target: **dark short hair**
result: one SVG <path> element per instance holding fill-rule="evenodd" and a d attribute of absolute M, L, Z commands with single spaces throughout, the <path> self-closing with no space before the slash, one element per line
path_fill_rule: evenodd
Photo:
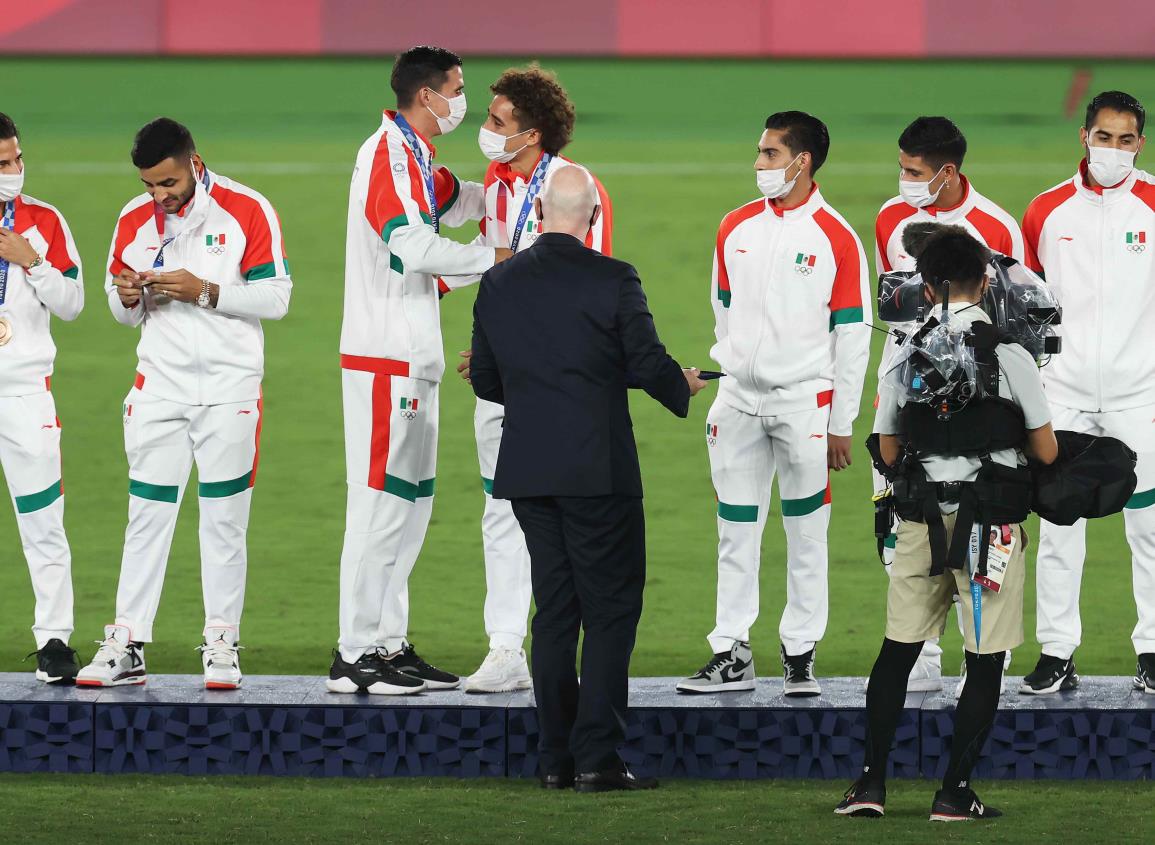
<path fill-rule="evenodd" d="M 815 174 L 826 160 L 830 144 L 829 135 L 826 125 L 819 119 L 807 113 L 799 111 L 784 111 L 769 115 L 764 128 L 783 131 L 783 142 L 795 156 L 803 152 L 810 152 L 812 159 L 811 175 Z"/>
<path fill-rule="evenodd" d="M 453 52 L 435 46 L 415 46 L 400 54 L 395 61 L 391 74 L 390 85 L 396 97 L 397 105 L 402 108 L 408 107 L 420 90 L 426 87 L 436 90 L 443 84 L 450 70 L 463 64 L 461 58 Z"/>
<path fill-rule="evenodd" d="M 143 126 L 135 136 L 131 157 L 134 166 L 141 169 L 154 167 L 166 158 L 186 159 L 196 152 L 196 146 L 189 129 L 181 123 L 166 117 L 160 117 Z"/>
<path fill-rule="evenodd" d="M 0 140 L 6 140 L 10 138 L 18 138 L 19 134 L 16 126 L 11 117 L 4 113 L 0 113 Z"/>
<path fill-rule="evenodd" d="M 917 260 L 917 269 L 923 280 L 937 292 L 941 290 L 944 282 L 950 281 L 952 289 L 971 293 L 980 286 L 991 257 L 989 249 L 968 233 L 953 227 L 935 233 L 927 239 Z"/>
<path fill-rule="evenodd" d="M 967 149 L 967 143 L 964 135 L 954 122 L 944 116 L 920 116 L 906 127 L 900 136 L 898 144 L 901 151 L 908 155 L 921 157 L 937 171 L 950 162 L 961 169 Z"/>
<path fill-rule="evenodd" d="M 506 96 L 513 105 L 515 118 L 522 129 L 538 129 L 542 137 L 541 147 L 548 153 L 556 155 L 568 144 L 572 136 L 575 119 L 575 110 L 566 92 L 554 74 L 534 64 L 524 69 L 511 68 L 505 71 L 490 87 L 493 94 Z"/>
<path fill-rule="evenodd" d="M 965 227 L 949 224 L 945 224 L 932 221 L 919 221 L 907 225 L 902 231 L 901 242 L 904 251 L 917 260 L 930 237 L 944 231 L 954 231 L 967 234 Z"/>
<path fill-rule="evenodd" d="M 1136 98 L 1122 91 L 1108 91 L 1097 94 L 1089 103 L 1086 110 L 1084 127 L 1087 131 L 1091 130 L 1100 110 L 1106 108 L 1121 112 L 1130 112 L 1137 118 L 1139 136 L 1143 135 L 1145 124 L 1145 110 L 1143 106 Z"/>

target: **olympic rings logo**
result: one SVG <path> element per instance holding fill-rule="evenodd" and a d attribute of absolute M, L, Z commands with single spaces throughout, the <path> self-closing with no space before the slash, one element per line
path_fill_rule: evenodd
<path fill-rule="evenodd" d="M 406 420 L 409 421 L 415 420 L 417 413 L 416 411 L 405 410 L 400 412 L 401 417 Z"/>

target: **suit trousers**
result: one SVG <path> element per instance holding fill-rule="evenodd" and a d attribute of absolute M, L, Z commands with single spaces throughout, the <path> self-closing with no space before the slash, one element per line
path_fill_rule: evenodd
<path fill-rule="evenodd" d="M 513 511 L 523 530 L 530 554 L 532 589 L 537 609 L 532 622 L 532 668 L 540 735 L 539 746 L 542 773 L 591 772 L 617 768 L 621 763 L 617 750 L 625 736 L 629 667 L 641 611 L 645 574 L 645 530 L 642 498 L 611 496 L 588 497 L 537 497 L 512 500 Z M 576 670 L 579 630 L 583 632 L 580 681 Z"/>

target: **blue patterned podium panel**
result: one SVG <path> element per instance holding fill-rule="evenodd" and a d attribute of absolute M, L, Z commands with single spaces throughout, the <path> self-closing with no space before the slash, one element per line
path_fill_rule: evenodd
<path fill-rule="evenodd" d="M 458 777 L 534 777 L 537 765 L 537 721 L 531 692 L 479 696 L 453 691 L 402 697 L 332 695 L 319 677 L 248 676 L 241 691 L 204 691 L 200 676 L 152 676 L 146 686 L 103 690 L 45 687 L 28 674 L 0 674 L 0 771 L 357 777 L 453 776 Z M 637 773 L 669 778 L 747 779 L 766 778 L 853 778 L 861 764 L 866 732 L 864 685 L 862 678 L 822 678 L 823 695 L 804 699 L 785 699 L 779 680 L 761 679 L 753 692 L 697 696 L 676 694 L 672 677 L 633 679 L 623 757 Z M 1155 697 L 1132 691 L 1129 678 L 1084 678 L 1079 690 L 1044 698 L 1017 695 L 1018 680 L 1012 678 L 976 775 L 983 778 L 1155 779 Z M 953 725 L 953 678 L 944 693 L 908 695 L 889 771 L 899 777 L 940 777 L 946 768 Z"/>

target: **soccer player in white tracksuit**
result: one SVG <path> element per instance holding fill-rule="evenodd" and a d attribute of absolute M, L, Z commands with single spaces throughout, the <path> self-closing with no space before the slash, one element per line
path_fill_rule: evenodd
<path fill-rule="evenodd" d="M 941 116 L 922 116 L 907 125 L 899 139 L 899 195 L 883 203 L 875 223 L 876 269 L 878 274 L 915 270 L 916 259 L 905 252 L 901 239 L 906 227 L 915 223 L 935 223 L 960 226 L 992 250 L 1022 262 L 1025 258 L 1022 234 L 1015 218 L 976 190 L 961 170 L 967 149 L 965 136 L 953 121 Z M 925 642 L 919 658 L 908 679 L 908 691 L 936 691 L 942 689 L 941 648 L 936 637 Z M 896 345 L 892 339 L 886 343 L 878 371 L 879 383 L 883 380 Z M 894 551 L 895 535 L 893 531 L 884 543 L 883 556 L 889 573 Z M 886 480 L 872 467 L 875 493 L 882 493 L 886 488 Z M 1008 649 L 1005 662 L 1009 665 L 1011 653 Z"/>
<path fill-rule="evenodd" d="M 1022 222 L 1029 267 L 1045 275 L 1062 307 L 1062 351 L 1043 370 L 1045 388 L 1053 409 L 1055 428 L 1119 438 L 1138 454 L 1136 491 L 1124 510 L 1127 541 L 1131 551 L 1134 595 L 1138 617 L 1131 639 L 1137 655 L 1136 688 L 1155 694 L 1155 352 L 1150 324 L 1155 305 L 1155 176 L 1134 167 L 1135 157 L 1143 148 L 1144 109 L 1132 96 L 1116 91 L 1099 94 L 1089 104 L 1080 138 L 1087 154 L 1073 177 L 1033 199 Z M 1037 561 L 1037 636 L 1042 652 L 1036 668 L 1024 679 L 1021 692 L 1044 695 L 1078 685 L 1073 655 L 1081 640 L 1079 598 L 1086 547 L 1084 519 L 1069 528 L 1042 522 Z M 1095 577 L 1116 578 L 1122 574 L 1114 568 Z"/>
<path fill-rule="evenodd" d="M 457 243 L 438 234 L 440 224 L 455 226 L 481 217 L 484 210 L 481 185 L 459 182 L 447 169 L 434 167 L 432 137 L 452 131 L 464 117 L 466 107 L 460 57 L 438 47 L 415 47 L 399 56 L 390 79 L 399 109 L 384 112 L 380 128 L 365 141 L 358 153 L 350 190 L 347 230 L 344 320 L 340 342 L 348 492 L 346 526 L 341 562 L 339 641 L 327 682 L 330 692 L 396 694 L 457 687 L 460 678 L 422 661 L 408 640 L 408 580 L 423 543 L 433 507 L 438 427 L 438 388 L 444 369 L 436 275 L 479 274 L 510 254 L 507 249 Z"/>
<path fill-rule="evenodd" d="M 825 202 L 813 178 L 830 148 L 826 126 L 815 117 L 798 111 L 771 115 L 758 145 L 757 181 L 764 198 L 744 205 L 723 218 L 716 241 L 712 290 L 717 342 L 710 352 L 725 374 L 708 416 L 706 437 L 718 506 L 719 555 L 716 627 L 708 638 L 714 657 L 697 673 L 677 684 L 680 691 L 701 692 L 754 688 L 754 672 L 748 632 L 758 616 L 761 538 L 768 515 L 772 481 L 777 474 L 786 539 L 787 601 L 779 629 L 786 695 L 814 695 L 821 691 L 813 672 L 815 646 L 824 636 L 828 616 L 827 535 L 830 512 L 828 469 L 841 470 L 850 464 L 852 424 L 856 418 L 869 354 L 867 262 L 861 243 L 846 221 Z"/>
<path fill-rule="evenodd" d="M 84 302 L 80 260 L 68 226 L 57 209 L 22 193 L 25 171 L 17 128 L 8 116 L 0 113 L 0 461 L 14 507 L 20 539 L 28 565 L 36 601 L 33 629 L 37 651 L 37 679 L 51 683 L 72 681 L 79 669 L 75 651 L 67 646 L 73 627 L 73 598 L 70 551 L 63 524 L 64 501 L 60 450 L 61 428 L 50 386 L 56 349 L 50 331 L 50 315 L 69 321 L 78 317 Z"/>
<path fill-rule="evenodd" d="M 479 131 L 479 146 L 491 162 L 484 179 L 485 213 L 480 222 L 481 233 L 474 243 L 520 251 L 533 244 L 541 231 L 533 200 L 552 171 L 571 162 L 559 154 L 573 135 L 574 107 L 554 75 L 533 66 L 506 71 L 490 88 L 494 95 L 487 119 Z M 504 406 L 478 398 L 475 411 L 475 433 L 485 503 L 482 528 L 486 581 L 484 620 L 490 649 L 480 668 L 464 681 L 467 692 L 488 693 L 530 688 L 531 681 L 523 645 L 531 599 L 530 561 L 525 539 L 508 500 L 492 498 L 492 481 L 499 451 L 504 417 Z M 607 193 L 595 177 L 601 212 L 586 239 L 586 245 L 608 255 L 612 249 L 612 209 Z M 442 282 L 442 292 L 477 281 L 478 277 L 450 277 Z"/>
<path fill-rule="evenodd" d="M 242 680 L 237 650 L 247 570 L 246 531 L 257 470 L 262 416 L 261 385 L 264 355 L 261 319 L 280 319 L 287 311 L 292 288 L 278 218 L 271 204 L 254 190 L 207 170 L 186 127 L 162 117 L 139 130 L 131 155 L 147 190 L 122 209 L 112 242 L 105 286 L 109 306 L 116 321 L 140 330 L 138 374 L 123 404 L 125 448 L 129 464 L 129 511 L 114 618 L 93 661 L 78 675 L 78 685 L 103 686 L 144 683 L 146 676 L 142 644 L 150 642 L 178 511 L 192 464 L 197 463 L 203 596 L 206 616 L 202 649 L 205 686 L 233 690 Z"/>

